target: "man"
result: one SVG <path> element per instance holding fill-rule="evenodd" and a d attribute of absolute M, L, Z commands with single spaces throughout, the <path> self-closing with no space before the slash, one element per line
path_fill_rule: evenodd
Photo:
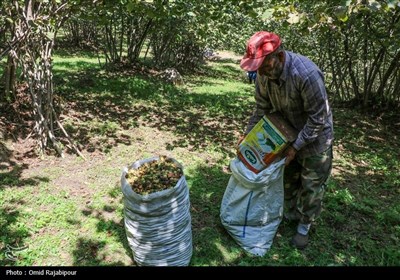
<path fill-rule="evenodd" d="M 322 201 L 326 186 L 326 182 L 331 172 L 332 164 L 333 123 L 331 110 L 329 106 L 322 72 L 311 60 L 301 55 L 284 50 L 279 36 L 271 32 L 261 31 L 254 34 L 247 43 L 246 52 L 240 64 L 241 68 L 247 71 L 257 71 L 257 77 L 255 85 L 255 93 L 256 107 L 246 129 L 246 135 L 266 112 L 279 111 L 299 132 L 297 138 L 286 151 L 284 179 L 285 197 L 285 218 L 298 221 L 297 232 L 291 240 L 292 245 L 300 249 L 306 248 L 309 240 L 309 232 L 311 225 L 320 214 Z"/>
<path fill-rule="evenodd" d="M 257 72 L 258 71 L 250 71 L 246 73 L 248 74 L 247 75 L 249 83 L 253 83 L 253 82 L 255 83 Z"/>

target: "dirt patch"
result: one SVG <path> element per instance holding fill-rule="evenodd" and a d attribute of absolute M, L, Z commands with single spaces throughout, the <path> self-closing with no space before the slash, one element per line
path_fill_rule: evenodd
<path fill-rule="evenodd" d="M 218 50 L 217 55 L 220 59 L 230 59 L 234 60 L 238 62 L 242 59 L 242 55 L 235 54 L 234 52 L 228 51 L 219 51 Z"/>
<path fill-rule="evenodd" d="M 242 58 L 242 56 L 240 55 L 235 54 L 234 52 L 228 51 L 217 51 L 207 58 L 207 59 L 211 61 L 228 61 L 236 63 L 240 63 L 240 61 Z"/>

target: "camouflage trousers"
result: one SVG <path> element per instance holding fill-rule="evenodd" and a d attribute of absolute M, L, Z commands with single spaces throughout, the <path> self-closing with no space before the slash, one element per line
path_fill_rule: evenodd
<path fill-rule="evenodd" d="M 332 160 L 333 156 L 332 151 L 332 147 L 331 147 L 320 154 L 303 158 L 297 156 L 289 165 L 285 167 L 284 178 L 285 216 L 290 220 L 299 220 L 300 223 L 307 224 L 312 223 L 320 215 L 322 207 L 322 201 L 325 191 L 327 179 L 329 178 L 332 167 Z"/>

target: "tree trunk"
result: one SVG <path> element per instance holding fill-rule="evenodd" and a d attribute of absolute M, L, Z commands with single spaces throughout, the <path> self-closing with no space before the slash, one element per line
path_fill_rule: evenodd
<path fill-rule="evenodd" d="M 356 98 L 359 98 L 360 95 L 359 92 L 357 80 L 354 73 L 352 61 L 353 58 L 350 55 L 349 39 L 347 34 L 344 40 L 344 47 L 347 66 L 350 76 L 352 84 L 353 91 L 355 95 Z"/>
<path fill-rule="evenodd" d="M 390 65 L 386 71 L 383 76 L 379 87 L 377 91 L 377 96 L 382 96 L 383 94 L 384 89 L 391 75 L 396 72 L 396 71 L 400 66 L 400 61 L 399 63 L 400 57 L 400 52 L 399 50 L 392 60 L 390 64 Z"/>
<path fill-rule="evenodd" d="M 363 108 L 364 106 L 365 108 L 368 103 L 369 96 L 368 85 L 367 80 L 368 82 L 368 61 L 369 63 L 368 47 L 369 41 L 367 37 L 365 35 L 363 45 L 363 56 L 362 54 L 363 60 L 363 84 L 364 82 L 363 89 Z M 368 19 L 368 15 L 365 15 L 363 24 L 364 28 L 364 34 L 368 34 L 368 25 L 367 23 Z"/>
<path fill-rule="evenodd" d="M 146 25 L 144 30 L 143 31 L 139 40 L 136 44 L 135 48 L 133 52 L 133 57 L 130 57 L 129 60 L 131 62 L 136 62 L 138 59 L 140 55 L 141 50 L 150 28 L 152 25 L 152 19 L 149 19 L 149 20 Z"/>
<path fill-rule="evenodd" d="M 5 68 L 5 87 L 4 96 L 7 101 L 15 100 L 16 79 L 16 63 L 14 58 L 9 53 L 7 60 L 7 64 Z"/>

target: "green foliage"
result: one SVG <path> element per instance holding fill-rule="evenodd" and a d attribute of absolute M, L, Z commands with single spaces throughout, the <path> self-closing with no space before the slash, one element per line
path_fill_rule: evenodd
<path fill-rule="evenodd" d="M 346 101 L 353 100 L 361 107 L 381 107 L 398 105 L 400 100 L 398 95 L 400 84 L 397 80 L 399 69 L 396 62 L 400 58 L 399 41 L 394 39 L 400 34 L 400 27 L 399 23 L 400 7 L 399 1 L 353 1 L 303 1 L 273 1 L 259 9 L 260 20 L 253 21 L 254 29 L 248 34 L 241 32 L 244 36 L 249 36 L 256 30 L 269 30 L 281 35 L 285 48 L 300 53 L 311 58 L 325 73 L 328 91 L 333 93 L 333 99 L 339 101 Z M 383 76 L 376 75 L 385 72 Z M 238 53 L 240 48 L 235 49 Z"/>
<path fill-rule="evenodd" d="M 72 156 L 61 160 L 50 156 L 32 166 L 14 165 L 0 171 L 0 264 L 16 266 L 36 265 L 77 266 L 134 266 L 131 250 L 127 242 L 123 221 L 123 202 L 120 184 L 121 169 L 139 159 L 164 153 L 182 163 L 190 191 L 193 240 L 193 254 L 190 266 L 397 266 L 400 262 L 399 191 L 400 173 L 398 136 L 392 126 L 398 115 L 388 114 L 377 118 L 352 110 L 334 107 L 335 133 L 333 174 L 328 183 L 323 212 L 311 230 L 309 247 L 302 251 L 293 249 L 288 243 L 295 231 L 296 223 L 282 221 L 270 251 L 263 257 L 254 257 L 244 252 L 225 231 L 220 222 L 219 206 L 230 176 L 227 166 L 234 156 L 237 137 L 243 130 L 252 108 L 254 85 L 247 84 L 236 60 L 218 60 L 203 66 L 202 71 L 191 75 L 184 75 L 185 85 L 177 87 L 165 84 L 155 77 L 131 71 L 106 71 L 97 67 L 96 58 L 76 53 L 72 56 L 55 56 L 55 79 L 58 89 L 57 95 L 64 100 L 62 120 L 73 139 L 78 141 L 88 161 Z M 13 251 L 16 259 L 6 258 L 7 245 L 21 249 Z"/>
<path fill-rule="evenodd" d="M 241 54 L 245 51 L 246 40 L 257 30 L 271 30 L 281 35 L 286 48 L 310 57 L 325 73 L 328 90 L 336 102 L 355 100 L 361 107 L 384 107 L 399 104 L 400 83 L 397 78 L 400 70 L 396 63 L 400 57 L 399 48 L 400 25 L 398 19 L 400 12 L 400 4 L 398 0 L 379 1 L 375 0 L 361 1 L 356 0 L 314 1 L 241 1 L 213 0 L 188 2 L 183 0 L 171 1 L 143 1 L 126 0 L 122 1 L 66 1 L 62 13 L 52 16 L 45 22 L 39 18 L 35 25 L 58 25 L 66 14 L 70 14 L 64 25 L 65 36 L 70 43 L 104 52 L 107 63 L 139 63 L 141 54 L 152 55 L 153 64 L 161 68 L 172 67 L 191 69 L 203 62 L 202 55 L 204 48 L 229 49 Z M 23 1 L 14 1 L 18 6 L 2 1 L 4 16 L 0 18 L 2 30 L 6 30 L 6 38 L 12 38 L 6 26 L 14 20 L 14 14 L 22 11 Z"/>

